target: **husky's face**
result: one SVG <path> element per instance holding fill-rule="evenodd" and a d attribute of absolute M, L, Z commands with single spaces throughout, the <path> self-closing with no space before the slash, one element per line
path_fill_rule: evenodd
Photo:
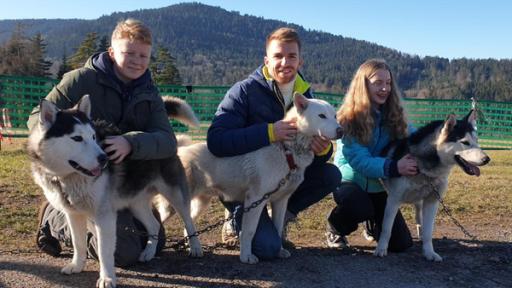
<path fill-rule="evenodd" d="M 490 159 L 479 146 L 476 131 L 476 113 L 474 109 L 462 120 L 456 120 L 454 115 L 449 115 L 444 124 L 437 142 L 438 152 L 442 162 L 446 164 L 457 164 L 469 175 L 480 176 L 480 169 L 476 166 L 481 166 L 487 164 L 490 160 Z"/>
<path fill-rule="evenodd" d="M 44 100 L 41 102 L 39 123 L 33 130 L 39 129 L 32 133 L 39 133 L 39 141 L 36 153 L 41 160 L 45 168 L 59 176 L 64 176 L 77 172 L 91 177 L 100 176 L 102 169 L 107 165 L 107 157 L 96 141 L 96 134 L 89 119 L 90 115 L 90 100 L 86 94 L 76 106 L 68 110 L 60 110 L 51 102 Z"/>
<path fill-rule="evenodd" d="M 325 101 L 316 99 L 308 99 L 301 94 L 295 93 L 294 98 L 294 104 L 297 111 L 297 128 L 300 132 L 310 136 L 318 135 L 326 138 L 332 140 L 340 138 L 343 135 L 343 131 L 336 119 L 336 113 L 334 107 Z"/>

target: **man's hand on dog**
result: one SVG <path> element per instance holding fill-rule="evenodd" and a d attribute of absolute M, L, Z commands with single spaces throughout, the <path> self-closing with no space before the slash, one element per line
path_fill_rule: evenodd
<path fill-rule="evenodd" d="M 108 156 L 110 161 L 112 161 L 116 164 L 120 163 L 124 160 L 127 155 L 129 155 L 132 149 L 131 145 L 124 137 L 120 136 L 108 136 L 103 142 L 104 146 L 104 150 Z"/>
<path fill-rule="evenodd" d="M 278 121 L 273 124 L 274 130 L 275 141 L 286 141 L 293 140 L 297 134 L 297 130 L 295 120 L 282 120 Z"/>
<path fill-rule="evenodd" d="M 413 176 L 417 174 L 418 174 L 418 166 L 416 160 L 412 155 L 408 154 L 407 154 L 398 161 L 397 165 L 399 174 L 403 176 Z"/>

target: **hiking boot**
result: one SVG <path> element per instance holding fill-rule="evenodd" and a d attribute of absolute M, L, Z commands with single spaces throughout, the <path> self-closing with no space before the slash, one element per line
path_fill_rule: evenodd
<path fill-rule="evenodd" d="M 329 231 L 325 233 L 326 237 L 326 242 L 328 247 L 333 248 L 337 248 L 341 249 L 349 247 L 348 242 L 345 236 L 342 236 L 334 233 L 330 231 Z"/>
<path fill-rule="evenodd" d="M 39 226 L 36 237 L 36 245 L 41 251 L 54 257 L 58 257 L 62 250 L 61 246 L 57 238 L 53 237 L 51 233 L 51 229 L 49 223 L 45 221 L 45 216 L 49 203 L 45 200 L 41 205 L 39 211 L 38 222 Z"/>
<path fill-rule="evenodd" d="M 231 247 L 236 247 L 238 244 L 239 239 L 235 229 L 233 226 L 234 226 L 233 220 L 229 220 L 224 223 L 222 229 L 221 237 L 222 241 L 226 246 Z"/>
<path fill-rule="evenodd" d="M 292 223 L 296 223 L 297 217 L 297 216 L 292 213 L 288 211 L 286 211 L 283 228 L 282 237 L 282 244 L 283 248 L 288 249 L 295 249 L 295 244 L 289 240 L 288 239 L 288 232 L 289 224 Z"/>

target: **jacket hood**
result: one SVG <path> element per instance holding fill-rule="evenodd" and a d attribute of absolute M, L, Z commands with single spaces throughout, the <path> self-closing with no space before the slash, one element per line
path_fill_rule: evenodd
<path fill-rule="evenodd" d="M 127 84 L 126 84 L 119 79 L 115 73 L 114 68 L 114 64 L 107 52 L 101 52 L 94 54 L 90 57 L 85 66 L 93 69 L 97 71 L 113 82 L 116 83 L 122 92 L 123 96 L 126 97 L 131 98 L 133 94 L 133 90 L 139 87 L 152 87 L 153 85 L 149 69 L 146 70 L 142 76 L 138 78 Z"/>

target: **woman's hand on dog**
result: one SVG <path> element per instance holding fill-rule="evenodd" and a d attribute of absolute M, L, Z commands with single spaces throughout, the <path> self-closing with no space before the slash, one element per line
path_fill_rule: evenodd
<path fill-rule="evenodd" d="M 120 136 L 108 136 L 103 142 L 104 150 L 108 156 L 110 161 L 112 161 L 116 164 L 120 163 L 124 160 L 126 156 L 130 154 L 132 149 L 131 145 L 124 137 Z"/>
<path fill-rule="evenodd" d="M 403 176 L 413 176 L 417 174 L 418 174 L 418 166 L 416 160 L 412 155 L 408 154 L 407 154 L 398 161 L 397 165 L 399 174 Z"/>
<path fill-rule="evenodd" d="M 311 144 L 311 150 L 315 153 L 313 154 L 318 155 L 323 152 L 327 150 L 327 149 L 331 143 L 332 142 L 328 139 L 322 136 L 314 136 L 312 141 Z"/>

